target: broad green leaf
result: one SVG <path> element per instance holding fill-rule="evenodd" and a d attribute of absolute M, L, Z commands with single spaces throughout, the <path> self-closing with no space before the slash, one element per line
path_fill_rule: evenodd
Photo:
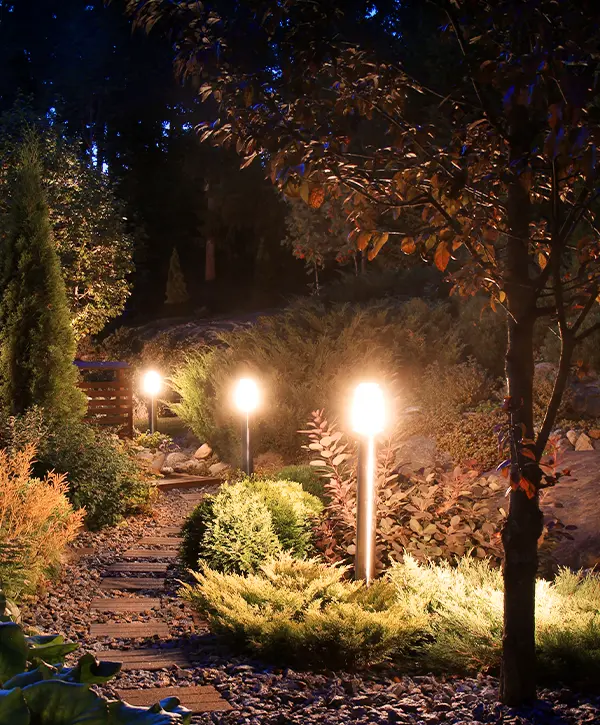
<path fill-rule="evenodd" d="M 27 672 L 23 672 L 16 675 L 5 683 L 4 685 L 6 689 L 17 688 L 23 688 L 34 683 L 51 679 L 58 674 L 56 668 L 50 666 L 42 662 L 38 667 Z"/>
<path fill-rule="evenodd" d="M 105 725 L 109 722 L 107 702 L 85 685 L 73 684 L 55 680 L 42 682 L 27 687 L 22 690 L 26 702 L 31 712 L 33 722 L 37 725 Z"/>
<path fill-rule="evenodd" d="M 117 675 L 121 669 L 121 663 L 115 662 L 100 662 L 91 654 L 87 654 L 80 658 L 77 666 L 73 668 L 71 677 L 72 681 L 80 683 L 95 684 L 105 683 Z"/>
<path fill-rule="evenodd" d="M 27 637 L 26 640 L 29 646 L 28 657 L 29 660 L 41 660 L 52 663 L 58 663 L 63 661 L 66 655 L 71 653 L 79 648 L 78 643 L 65 643 L 64 638 L 60 635 L 43 635 Z"/>
<path fill-rule="evenodd" d="M 26 669 L 27 659 L 27 642 L 20 626 L 12 622 L 0 623 L 0 684 Z"/>
<path fill-rule="evenodd" d="M 0 723 L 8 725 L 30 725 L 31 720 L 29 712 L 20 689 L 13 689 L 9 690 L 0 690 Z"/>

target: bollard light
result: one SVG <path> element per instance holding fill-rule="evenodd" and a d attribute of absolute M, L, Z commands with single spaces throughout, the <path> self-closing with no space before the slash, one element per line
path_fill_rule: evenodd
<path fill-rule="evenodd" d="M 256 411 L 260 401 L 260 392 L 257 384 L 252 378 L 241 378 L 235 387 L 234 396 L 235 405 L 243 415 L 242 427 L 243 449 L 243 469 L 249 477 L 253 472 L 253 458 L 251 450 L 250 425 L 250 415 Z"/>
<path fill-rule="evenodd" d="M 162 391 L 162 378 L 160 374 L 153 370 L 145 372 L 143 379 L 143 391 L 150 399 L 149 422 L 149 427 L 150 433 L 154 433 L 157 426 L 156 396 Z"/>
<path fill-rule="evenodd" d="M 375 502 L 376 454 L 375 437 L 385 429 L 386 419 L 385 399 L 381 387 L 375 383 L 360 383 L 355 390 L 351 415 L 353 431 L 360 436 L 359 446 L 357 487 L 356 551 L 355 556 L 355 578 L 364 580 L 368 586 L 374 576 L 375 546 Z"/>

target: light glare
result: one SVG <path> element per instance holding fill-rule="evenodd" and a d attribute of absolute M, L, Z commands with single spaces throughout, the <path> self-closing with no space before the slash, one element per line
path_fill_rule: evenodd
<path fill-rule="evenodd" d="M 236 407 L 242 412 L 248 414 L 253 412 L 257 407 L 259 403 L 259 392 L 257 384 L 253 379 L 247 378 L 242 378 L 237 383 L 234 396 Z"/>
<path fill-rule="evenodd" d="M 162 376 L 157 372 L 152 370 L 145 373 L 143 380 L 143 388 L 145 393 L 154 398 L 162 389 Z"/>
<path fill-rule="evenodd" d="M 386 420 L 384 395 L 380 386 L 375 383 L 360 383 L 355 390 L 352 411 L 352 426 L 354 431 L 359 434 L 371 437 L 380 433 L 384 430 Z"/>

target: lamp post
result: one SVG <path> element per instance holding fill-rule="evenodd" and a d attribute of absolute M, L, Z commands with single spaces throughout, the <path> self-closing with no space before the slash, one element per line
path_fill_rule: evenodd
<path fill-rule="evenodd" d="M 253 459 L 251 450 L 250 429 L 250 415 L 255 411 L 258 406 L 259 400 L 259 391 L 256 382 L 250 378 L 243 378 L 238 381 L 235 390 L 234 397 L 236 406 L 243 416 L 242 429 L 242 446 L 243 469 L 248 476 L 252 475 L 253 471 Z"/>
<path fill-rule="evenodd" d="M 357 486 L 357 512 L 355 566 L 355 578 L 364 580 L 368 586 L 374 576 L 375 550 L 375 498 L 376 454 L 375 436 L 383 431 L 385 426 L 385 406 L 383 392 L 377 383 L 360 383 L 355 390 L 352 409 L 352 428 L 360 436 L 359 446 Z"/>
<path fill-rule="evenodd" d="M 162 388 L 162 380 L 161 375 L 157 372 L 152 370 L 145 373 L 143 380 L 143 388 L 145 393 L 150 399 L 149 424 L 150 433 L 154 433 L 157 426 L 156 397 L 160 392 Z"/>

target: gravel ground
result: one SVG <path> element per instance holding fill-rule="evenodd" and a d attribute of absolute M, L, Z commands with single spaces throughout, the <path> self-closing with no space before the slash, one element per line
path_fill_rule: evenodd
<path fill-rule="evenodd" d="M 247 658 L 235 656 L 201 625 L 194 624 L 190 610 L 176 598 L 177 580 L 185 575 L 170 561 L 167 593 L 161 596 L 162 610 L 149 615 L 110 615 L 88 612 L 91 599 L 100 595 L 98 586 L 105 566 L 120 560 L 123 551 L 133 546 L 141 536 L 153 535 L 161 527 L 178 525 L 191 507 L 176 491 L 162 494 L 153 516 L 130 519 L 123 525 L 96 533 L 85 532 L 79 536 L 75 547 L 93 547 L 95 552 L 66 565 L 60 582 L 23 611 L 25 622 L 49 633 L 57 632 L 82 643 L 82 651 L 149 646 L 166 648 L 178 646 L 188 650 L 195 666 L 187 669 L 172 668 L 153 672 L 126 672 L 104 688 L 105 694 L 114 695 L 114 688 L 144 688 L 212 684 L 234 708 L 230 713 L 216 713 L 193 717 L 193 723 L 216 723 L 220 725 L 282 725 L 289 723 L 333 724 L 351 722 L 359 725 L 397 723 L 455 724 L 484 723 L 558 725 L 564 723 L 600 723 L 600 696 L 583 696 L 566 689 L 543 690 L 536 707 L 517 711 L 499 706 L 496 700 L 498 682 L 491 677 L 465 678 L 403 677 L 391 670 L 370 672 L 359 677 L 350 674 L 320 675 L 273 668 Z M 89 636 L 90 621 L 143 621 L 150 616 L 166 619 L 171 629 L 172 639 L 166 642 L 121 640 L 92 641 Z M 143 592 L 110 592 L 114 596 L 142 596 Z"/>

